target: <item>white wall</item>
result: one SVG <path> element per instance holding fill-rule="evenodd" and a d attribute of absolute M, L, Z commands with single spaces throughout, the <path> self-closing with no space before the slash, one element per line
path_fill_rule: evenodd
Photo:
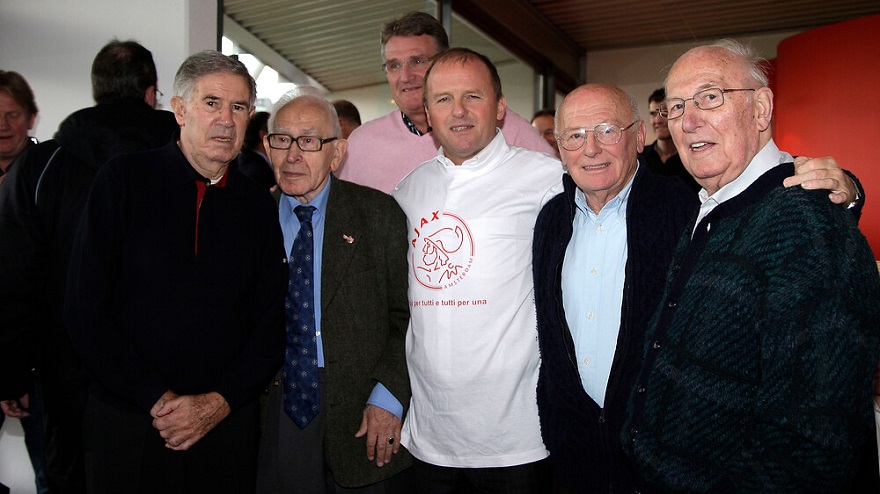
<path fill-rule="evenodd" d="M 662 86 L 668 69 L 679 56 L 689 49 L 701 43 L 677 43 L 654 47 L 648 47 L 608 50 L 592 52 L 587 55 L 587 81 L 593 83 L 609 83 L 618 85 L 635 97 L 640 109 L 642 118 L 647 120 L 647 99 L 654 90 Z M 776 58 L 776 48 L 779 42 L 799 32 L 798 30 L 780 33 L 748 37 L 733 38 L 750 46 L 766 59 Z M 647 143 L 653 142 L 656 138 L 649 122 Z"/>
<path fill-rule="evenodd" d="M 100 48 L 113 38 L 137 40 L 151 51 L 157 66 L 160 91 L 167 95 L 162 99 L 167 107 L 176 70 L 187 56 L 200 50 L 217 48 L 217 0 L 83 0 L 0 0 L 0 69 L 18 71 L 26 78 L 34 91 L 40 112 L 34 134 L 42 141 L 51 138 L 61 121 L 75 110 L 94 105 L 91 95 L 90 70 L 92 61 Z"/>

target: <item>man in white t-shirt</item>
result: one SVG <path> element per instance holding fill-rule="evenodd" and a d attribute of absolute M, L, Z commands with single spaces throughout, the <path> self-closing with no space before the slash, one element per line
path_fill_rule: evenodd
<path fill-rule="evenodd" d="M 424 96 L 428 120 L 442 146 L 436 156 L 419 166 L 400 182 L 392 193 L 408 219 L 409 294 L 411 317 L 407 338 L 407 360 L 413 392 L 410 409 L 403 426 L 402 441 L 415 458 L 420 493 L 497 491 L 500 484 L 506 492 L 535 493 L 546 491 L 546 449 L 541 439 L 536 400 L 536 388 L 539 360 L 531 264 L 531 241 L 534 222 L 544 202 L 561 191 L 561 164 L 544 153 L 508 145 L 499 127 L 507 109 L 497 71 L 487 58 L 470 50 L 455 47 L 439 56 L 426 74 Z"/>

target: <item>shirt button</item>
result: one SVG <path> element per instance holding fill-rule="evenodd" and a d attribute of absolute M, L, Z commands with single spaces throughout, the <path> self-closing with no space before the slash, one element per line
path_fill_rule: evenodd
<path fill-rule="evenodd" d="M 599 225 L 596 230 L 598 233 L 602 233 L 603 232 L 603 228 L 602 225 Z"/>
<path fill-rule="evenodd" d="M 585 365 L 589 365 L 590 363 L 590 359 L 588 358 L 584 358 L 583 362 Z"/>
<path fill-rule="evenodd" d="M 592 313 L 588 313 L 587 315 L 587 319 L 591 321 L 592 320 L 594 319 L 594 314 Z"/>
<path fill-rule="evenodd" d="M 590 272 L 593 276 L 597 275 L 598 272 L 597 269 L 593 268 Z"/>

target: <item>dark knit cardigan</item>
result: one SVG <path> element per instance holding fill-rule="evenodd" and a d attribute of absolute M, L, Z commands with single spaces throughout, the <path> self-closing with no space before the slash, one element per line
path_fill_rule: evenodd
<path fill-rule="evenodd" d="M 634 390 L 622 441 L 648 481 L 675 492 L 835 492 L 843 490 L 853 473 L 856 449 L 870 436 L 873 427 L 870 382 L 877 361 L 880 326 L 880 281 L 871 251 L 847 210 L 829 203 L 824 192 L 782 187 L 782 180 L 793 173 L 790 163 L 767 172 L 744 192 L 720 205 L 700 223 L 691 241 L 690 229 L 676 248 L 662 305 L 653 319 L 645 344 L 645 365 Z"/>
<path fill-rule="evenodd" d="M 673 249 L 687 223 L 695 215 L 697 196 L 677 179 L 657 176 L 643 165 L 635 176 L 627 206 L 627 234 L 628 254 L 625 279 L 623 316 L 603 409 L 584 391 L 576 366 L 572 338 L 566 323 L 561 294 L 561 269 L 566 249 L 572 234 L 575 185 L 568 174 L 563 177 L 565 191 L 548 202 L 537 219 L 533 247 L 533 260 L 541 363 L 537 395 L 543 439 L 549 451 L 554 479 L 556 483 L 576 492 L 606 493 L 633 492 L 635 476 L 623 454 L 619 440 L 627 399 L 640 367 L 643 338 L 649 318 L 659 302 Z"/>

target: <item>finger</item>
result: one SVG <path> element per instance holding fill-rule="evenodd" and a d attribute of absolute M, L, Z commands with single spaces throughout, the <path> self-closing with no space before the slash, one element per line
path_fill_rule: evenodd
<path fill-rule="evenodd" d="M 368 421 L 365 413 L 362 419 L 362 421 L 359 430 L 356 432 L 355 437 L 358 438 L 362 437 L 367 433 L 368 429 Z"/>

